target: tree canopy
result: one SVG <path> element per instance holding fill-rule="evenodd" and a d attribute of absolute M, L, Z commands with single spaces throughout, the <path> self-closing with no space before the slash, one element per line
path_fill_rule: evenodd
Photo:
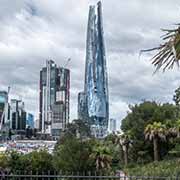
<path fill-rule="evenodd" d="M 156 122 L 167 123 L 170 125 L 174 124 L 177 119 L 178 119 L 176 111 L 177 109 L 175 105 L 167 103 L 163 104 L 159 104 L 155 102 L 146 101 L 139 104 L 133 105 L 135 106 L 130 106 L 130 111 L 126 117 L 122 120 L 121 128 L 124 132 L 131 131 L 133 139 L 133 147 L 131 150 L 131 155 L 133 160 L 138 160 L 143 152 L 147 154 L 147 158 L 153 159 L 153 151 L 152 144 L 145 141 L 145 137 L 143 133 L 146 126 L 156 121 Z M 161 153 L 162 156 L 166 154 L 171 146 L 170 142 L 164 143 L 162 142 L 163 150 Z M 137 154 L 141 154 L 138 158 Z"/>

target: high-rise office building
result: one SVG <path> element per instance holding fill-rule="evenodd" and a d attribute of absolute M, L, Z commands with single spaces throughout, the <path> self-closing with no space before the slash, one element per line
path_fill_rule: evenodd
<path fill-rule="evenodd" d="M 38 130 L 40 129 L 39 124 L 40 126 L 39 119 L 35 119 L 34 128 Z"/>
<path fill-rule="evenodd" d="M 106 133 L 108 128 L 109 110 L 109 103 L 108 84 L 107 71 L 106 62 L 105 47 L 103 31 L 102 12 L 102 7 L 101 2 L 98 2 L 97 6 L 90 6 L 88 24 L 87 32 L 86 53 L 85 79 L 84 92 L 79 94 L 78 99 L 78 111 L 79 118 L 83 118 L 84 120 L 88 121 L 92 128 L 92 132 L 97 137 L 103 137 Z M 86 113 L 86 115 L 83 114 Z"/>
<path fill-rule="evenodd" d="M 69 70 L 64 68 L 58 67 L 57 66 L 54 61 L 50 60 L 46 62 L 46 67 L 42 68 L 40 72 L 40 118 L 39 122 L 40 122 L 39 126 L 42 133 L 48 133 L 54 135 L 59 135 L 61 130 L 65 130 L 64 129 L 69 121 L 69 114 L 70 82 L 70 72 Z"/>
<path fill-rule="evenodd" d="M 110 119 L 109 124 L 109 131 L 112 132 L 116 132 L 117 128 L 117 120 L 115 119 Z"/>
<path fill-rule="evenodd" d="M 54 104 L 55 100 L 56 92 L 55 93 L 56 85 L 56 71 L 57 67 L 55 63 L 51 60 L 46 62 L 46 67 L 43 68 L 40 72 L 40 110 L 40 129 L 43 133 L 48 132 L 50 133 L 51 111 L 50 107 Z"/>
<path fill-rule="evenodd" d="M 34 115 L 30 113 L 25 114 L 27 115 L 26 118 L 26 128 L 28 128 L 28 127 L 32 129 L 34 129 Z"/>
<path fill-rule="evenodd" d="M 12 99 L 11 98 L 10 107 L 10 129 L 18 131 L 19 130 L 25 130 L 26 128 L 26 114 L 24 102 L 22 100 Z"/>
<path fill-rule="evenodd" d="M 3 127 L 8 126 L 9 120 L 9 110 L 8 97 L 8 93 L 5 91 L 0 91 L 0 129 L 5 128 Z"/>

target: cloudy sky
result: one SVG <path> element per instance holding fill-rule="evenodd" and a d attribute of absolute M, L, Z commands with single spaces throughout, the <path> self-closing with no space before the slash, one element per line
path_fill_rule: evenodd
<path fill-rule="evenodd" d="M 45 64 L 46 59 L 53 59 L 58 65 L 63 66 L 66 64 L 66 60 L 71 57 L 71 61 L 68 65 L 71 71 L 71 119 L 77 118 L 77 93 L 83 89 L 85 59 L 86 35 L 89 4 L 95 4 L 97 0 L 0 0 L 0 90 L 6 90 L 9 85 L 11 86 L 11 97 L 21 98 L 25 101 L 27 110 L 34 113 L 38 118 L 39 80 L 39 71 Z M 180 15 L 180 4 L 179 0 L 145 0 L 128 0 L 124 1 L 118 0 L 103 0 L 103 13 L 107 60 L 109 76 L 110 106 L 110 113 L 111 117 L 120 120 L 125 116 L 128 109 L 128 104 L 138 103 L 145 99 L 150 100 L 156 100 L 159 102 L 172 102 L 172 96 L 174 91 L 180 84 L 180 74 L 177 68 L 171 71 L 165 73 L 159 72 L 153 76 L 154 69 L 149 60 L 152 54 L 144 54 L 139 59 L 139 50 L 157 46 L 160 42 L 160 36 L 162 35 L 161 28 L 173 28 L 175 23 L 179 23 Z"/>

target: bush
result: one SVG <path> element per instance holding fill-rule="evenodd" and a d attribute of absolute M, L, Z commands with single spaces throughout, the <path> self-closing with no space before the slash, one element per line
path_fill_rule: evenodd
<path fill-rule="evenodd" d="M 4 169 L 8 168 L 8 158 L 7 154 L 0 154 L 0 168 Z"/>
<path fill-rule="evenodd" d="M 82 141 L 74 137 L 70 137 L 72 138 L 64 138 L 63 142 L 64 143 L 57 146 L 56 147 L 54 154 L 54 158 L 53 163 L 54 161 L 54 166 L 58 172 L 59 171 L 61 170 L 64 171 L 76 172 L 91 171 L 92 169 L 92 162 L 91 162 L 89 157 L 91 152 L 91 147 L 88 141 Z"/>
<path fill-rule="evenodd" d="M 10 152 L 5 154 L 0 155 L 0 167 L 4 169 L 8 169 L 12 172 L 18 173 L 22 172 L 27 174 L 31 173 L 42 172 L 54 171 L 53 166 L 52 155 L 50 154 L 45 150 L 38 151 L 40 152 L 35 151 L 31 153 L 23 155 L 23 154 L 18 153 L 15 151 Z"/>
<path fill-rule="evenodd" d="M 168 176 L 176 176 L 180 171 L 180 159 L 175 159 L 177 160 L 165 160 L 163 161 L 150 163 L 146 165 L 136 165 L 135 167 L 129 168 L 124 169 L 125 173 L 126 171 L 128 175 L 139 176 L 159 176 L 163 177 Z"/>

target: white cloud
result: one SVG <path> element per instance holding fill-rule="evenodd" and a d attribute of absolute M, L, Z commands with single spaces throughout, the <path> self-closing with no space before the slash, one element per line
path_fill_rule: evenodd
<path fill-rule="evenodd" d="M 1 0 L 0 5 L 0 89 L 4 89 L 9 85 L 12 87 L 11 96 L 20 95 L 25 99 L 27 109 L 32 112 L 38 114 L 38 94 L 39 72 L 48 57 L 55 60 L 58 65 L 63 66 L 70 56 L 72 60 L 68 66 L 71 70 L 71 119 L 76 118 L 77 104 L 77 93 L 83 90 L 84 78 L 86 34 L 89 4 L 97 2 L 96 0 L 87 0 L 89 1 L 80 0 L 76 1 L 72 0 L 53 0 L 53 2 L 48 0 Z M 107 1 L 103 0 L 103 11 L 104 27 L 109 75 L 110 97 L 110 113 L 113 118 L 121 119 L 125 116 L 129 103 L 137 103 L 144 99 L 156 100 L 164 102 L 171 101 L 174 89 L 179 86 L 179 81 L 180 75 L 177 69 L 166 73 L 158 73 L 152 76 L 154 69 L 148 60 L 151 56 L 147 55 L 138 58 L 139 50 L 152 47 L 158 45 L 161 33 L 160 28 L 167 28 L 178 22 L 179 16 L 180 2 L 176 0 L 172 2 L 167 0 L 150 0 L 146 1 L 142 0 L 133 0 L 119 1 L 115 0 Z"/>

